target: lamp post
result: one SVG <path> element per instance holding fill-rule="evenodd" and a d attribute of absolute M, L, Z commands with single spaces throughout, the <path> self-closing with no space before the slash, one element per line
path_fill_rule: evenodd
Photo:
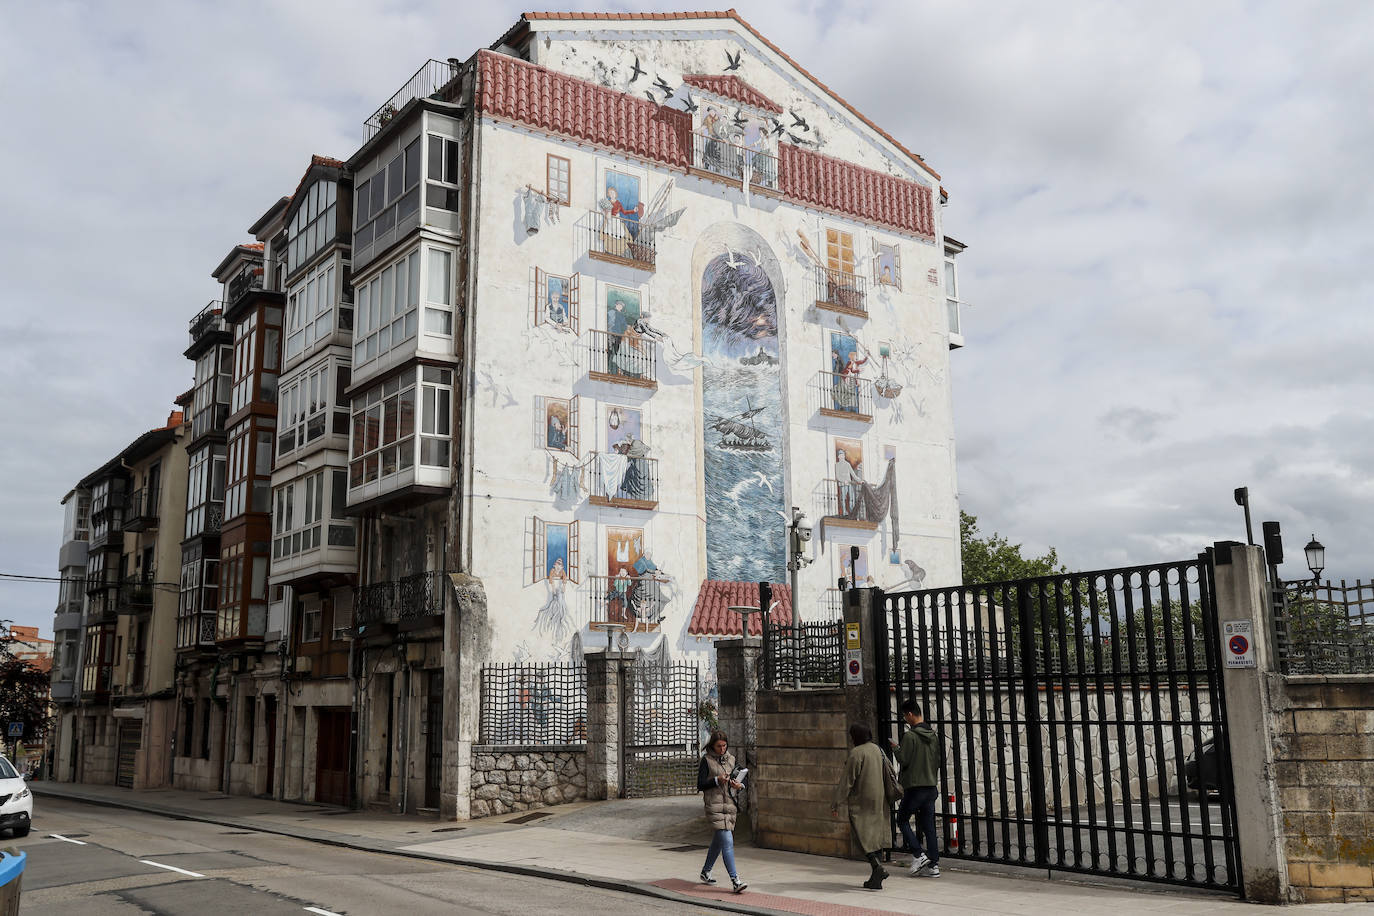
<path fill-rule="evenodd" d="M 1312 539 L 1304 548 L 1305 555 L 1308 567 L 1312 573 L 1314 581 L 1318 579 L 1325 566 L 1324 554 L 1325 550 L 1324 546 L 1318 542 L 1313 534 Z"/>

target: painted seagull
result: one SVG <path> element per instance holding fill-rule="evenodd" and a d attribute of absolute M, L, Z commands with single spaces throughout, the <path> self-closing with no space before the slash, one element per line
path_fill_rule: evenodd
<path fill-rule="evenodd" d="M 770 493 L 771 494 L 775 493 L 774 488 L 771 482 L 762 471 L 755 471 L 754 473 L 760 486 L 766 486 Z"/>
<path fill-rule="evenodd" d="M 757 250 L 748 252 L 749 255 L 755 263 L 756 267 L 762 268 L 762 261 L 761 256 Z"/>
<path fill-rule="evenodd" d="M 733 270 L 737 270 L 745 262 L 737 259 L 735 253 L 727 245 L 724 246 L 728 256 L 726 263 L 727 267 Z"/>
<path fill-rule="evenodd" d="M 804 131 L 810 131 L 811 129 L 805 119 L 793 111 L 789 110 L 789 114 L 794 118 L 792 127 L 799 127 Z"/>
<path fill-rule="evenodd" d="M 737 52 L 732 55 L 727 49 L 726 53 L 728 64 L 725 70 L 730 71 L 737 70 L 741 65 L 741 60 L 742 52 Z"/>
<path fill-rule="evenodd" d="M 630 78 L 630 83 L 634 83 L 639 77 L 647 72 L 640 67 L 639 59 L 636 55 L 634 59 L 634 64 Z"/>
<path fill-rule="evenodd" d="M 673 97 L 674 91 L 672 87 L 666 83 L 666 81 L 660 76 L 656 76 L 653 86 L 665 94 L 665 102 Z"/>

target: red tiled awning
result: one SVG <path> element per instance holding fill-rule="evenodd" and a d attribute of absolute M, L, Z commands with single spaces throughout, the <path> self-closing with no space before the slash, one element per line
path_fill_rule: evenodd
<path fill-rule="evenodd" d="M 755 108 L 779 114 L 783 111 L 782 107 L 734 75 L 686 74 L 681 78 L 686 84 L 722 97 L 730 99 Z"/>
<path fill-rule="evenodd" d="M 740 615 L 728 609 L 732 606 L 744 606 L 757 607 L 759 603 L 758 582 L 744 581 L 704 580 L 701 586 L 687 633 L 694 636 L 738 636 L 741 631 Z M 776 604 L 771 617 L 774 623 L 791 624 L 793 617 L 791 591 L 788 585 L 772 584 L 773 600 Z M 761 614 L 754 614 L 749 616 L 749 636 L 762 636 Z"/>

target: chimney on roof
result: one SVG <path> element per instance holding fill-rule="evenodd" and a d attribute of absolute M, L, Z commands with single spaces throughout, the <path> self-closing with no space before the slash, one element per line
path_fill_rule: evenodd
<path fill-rule="evenodd" d="M 166 426 L 167 429 L 172 429 L 182 425 L 184 418 L 184 413 L 180 410 L 174 410 L 169 413 Z"/>

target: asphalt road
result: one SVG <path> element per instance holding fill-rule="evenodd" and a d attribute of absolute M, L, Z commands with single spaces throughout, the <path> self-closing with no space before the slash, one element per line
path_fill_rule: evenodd
<path fill-rule="evenodd" d="M 187 914 L 191 916 L 276 916 L 388 914 L 527 914 L 541 912 L 616 914 L 712 912 L 697 907 L 641 896 L 589 888 L 561 882 L 363 852 L 285 837 L 55 799 L 39 799 L 32 833 L 24 839 L 0 838 L 0 845 L 28 852 L 22 899 L 24 916 L 134 916 L 138 914 Z"/>

